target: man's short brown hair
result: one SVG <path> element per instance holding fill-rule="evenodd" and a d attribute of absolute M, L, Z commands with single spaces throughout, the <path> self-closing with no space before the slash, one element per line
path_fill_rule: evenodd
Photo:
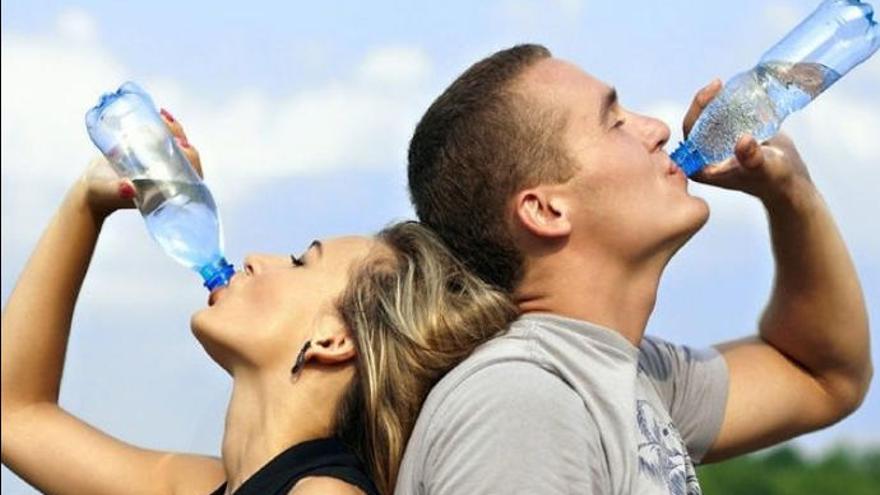
<path fill-rule="evenodd" d="M 560 143 L 561 129 L 565 122 L 556 112 L 539 109 L 535 102 L 516 90 L 513 83 L 530 65 L 553 55 L 541 45 L 525 44 L 500 51 L 474 64 L 450 85 L 433 103 L 417 125 L 409 147 L 408 179 L 411 198 L 420 220 L 435 230 L 459 258 L 484 280 L 511 293 L 522 277 L 523 257 L 513 240 L 504 209 L 512 195 L 521 190 L 544 182 L 563 183 L 573 175 L 574 169 Z"/>

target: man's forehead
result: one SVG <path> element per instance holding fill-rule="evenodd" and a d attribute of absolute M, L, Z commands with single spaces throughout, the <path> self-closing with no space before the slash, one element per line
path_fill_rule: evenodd
<path fill-rule="evenodd" d="M 605 115 L 605 110 L 610 109 L 616 99 L 615 93 L 611 87 L 570 62 L 553 58 L 541 59 L 522 74 L 521 89 L 530 99 L 564 112 L 568 117 L 580 121 L 601 124 Z"/>
<path fill-rule="evenodd" d="M 597 98 L 610 90 L 608 85 L 577 66 L 565 60 L 554 58 L 546 58 L 535 63 L 524 72 L 523 81 L 527 83 L 559 89 L 575 89 L 582 92 L 596 93 Z"/>

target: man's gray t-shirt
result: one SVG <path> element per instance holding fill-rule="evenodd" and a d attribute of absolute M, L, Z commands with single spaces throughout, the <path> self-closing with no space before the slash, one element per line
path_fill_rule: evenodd
<path fill-rule="evenodd" d="M 711 446 L 720 428 L 727 397 L 728 377 L 724 360 L 715 350 L 695 351 L 646 336 L 638 348 L 613 331 L 582 321 L 546 314 L 528 314 L 515 321 L 507 333 L 486 343 L 442 379 L 429 394 L 412 433 L 399 472 L 395 493 L 399 495 L 506 494 L 661 494 L 690 495 L 701 493 L 693 467 Z"/>

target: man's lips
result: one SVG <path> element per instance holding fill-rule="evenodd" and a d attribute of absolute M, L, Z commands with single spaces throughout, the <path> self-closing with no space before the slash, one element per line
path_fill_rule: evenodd
<path fill-rule="evenodd" d="M 680 181 L 686 189 L 688 183 L 688 179 L 683 170 L 672 160 L 668 158 L 668 162 L 666 171 L 667 177 L 669 177 Z"/>

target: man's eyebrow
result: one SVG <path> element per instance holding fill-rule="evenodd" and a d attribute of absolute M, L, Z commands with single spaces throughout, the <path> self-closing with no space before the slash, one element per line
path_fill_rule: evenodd
<path fill-rule="evenodd" d="M 618 98 L 616 88 L 612 87 L 604 96 L 600 107 L 599 118 L 600 123 L 606 123 L 608 119 L 611 109 L 617 104 Z"/>

